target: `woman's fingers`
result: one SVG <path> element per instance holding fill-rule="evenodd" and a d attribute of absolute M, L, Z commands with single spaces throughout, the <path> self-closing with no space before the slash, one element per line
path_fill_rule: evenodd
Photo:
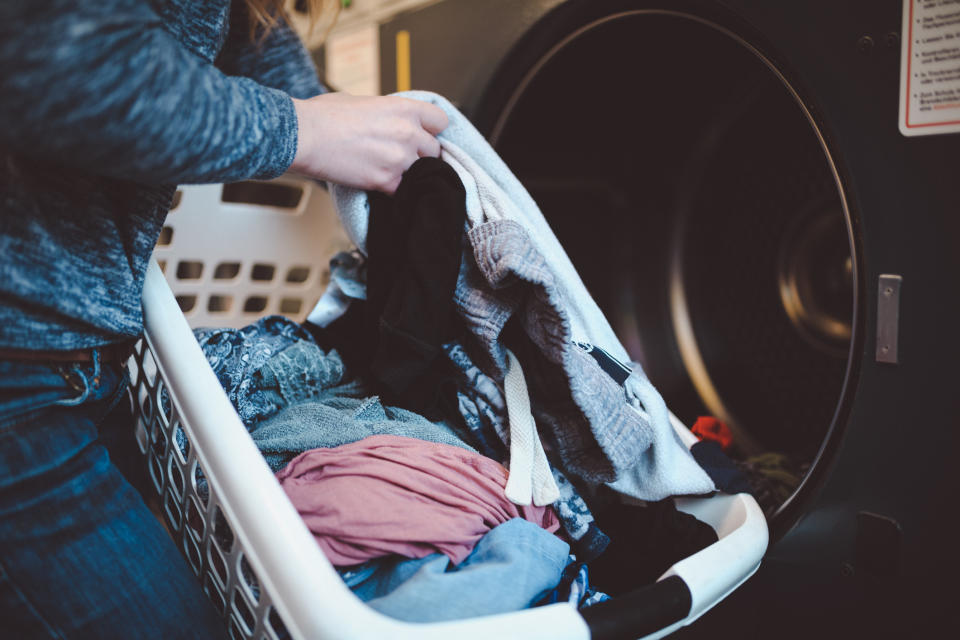
<path fill-rule="evenodd" d="M 420 107 L 420 112 L 419 114 L 420 122 L 424 129 L 434 135 L 441 133 L 449 124 L 448 118 L 445 112 L 440 108 L 434 105 L 424 102 L 416 101 Z"/>
<path fill-rule="evenodd" d="M 432 135 L 424 133 L 419 136 L 420 140 L 418 147 L 418 157 L 439 157 L 441 149 L 438 139 Z"/>
<path fill-rule="evenodd" d="M 299 130 L 298 147 L 290 170 L 308 176 L 362 189 L 373 189 L 390 193 L 394 192 L 404 172 L 420 157 L 438 157 L 441 148 L 435 136 L 447 126 L 447 115 L 439 108 L 424 102 L 397 97 L 368 97 L 334 93 L 303 100 L 294 100 Z"/>

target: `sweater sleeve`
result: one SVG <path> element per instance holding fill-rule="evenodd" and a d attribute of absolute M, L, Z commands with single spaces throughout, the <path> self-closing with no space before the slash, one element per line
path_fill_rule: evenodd
<path fill-rule="evenodd" d="M 228 75 L 250 78 L 265 86 L 279 89 L 296 98 L 305 99 L 328 91 L 320 82 L 315 64 L 298 36 L 285 20 L 280 20 L 265 37 L 258 33 L 251 41 L 249 27 L 249 17 L 245 2 L 232 2 L 228 37 L 216 62 L 217 66 Z"/>
<path fill-rule="evenodd" d="M 0 5 L 0 146 L 16 153 L 55 161 L 105 175 L 154 184 L 225 182 L 251 178 L 272 178 L 284 172 L 292 162 L 297 148 L 297 119 L 290 96 L 278 89 L 266 87 L 249 78 L 229 76 L 184 47 L 166 30 L 157 14 L 142 0 L 106 0 L 95 2 L 5 0 Z"/>

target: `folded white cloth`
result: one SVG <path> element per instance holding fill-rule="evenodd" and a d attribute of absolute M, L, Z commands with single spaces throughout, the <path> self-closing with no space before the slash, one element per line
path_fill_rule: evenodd
<path fill-rule="evenodd" d="M 561 495 L 552 473 L 531 412 L 528 390 L 520 363 L 513 352 L 506 350 L 508 365 L 504 383 L 504 390 L 509 424 L 510 446 L 509 474 L 505 490 L 506 497 L 514 504 L 544 506 L 554 503 Z"/>

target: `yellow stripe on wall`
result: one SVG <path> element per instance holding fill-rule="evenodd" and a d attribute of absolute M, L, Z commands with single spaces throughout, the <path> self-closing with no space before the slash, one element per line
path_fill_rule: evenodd
<path fill-rule="evenodd" d="M 409 91 L 411 87 L 410 52 L 410 33 L 406 30 L 397 31 L 396 38 L 396 83 L 398 91 Z"/>

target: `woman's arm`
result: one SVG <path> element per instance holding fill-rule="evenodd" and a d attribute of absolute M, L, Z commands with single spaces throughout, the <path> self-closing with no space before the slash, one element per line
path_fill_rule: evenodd
<path fill-rule="evenodd" d="M 280 20 L 264 38 L 258 31 L 255 40 L 251 41 L 248 14 L 245 1 L 233 0 L 231 8 L 229 34 L 215 65 L 228 75 L 248 77 L 265 86 L 282 90 L 295 98 L 306 99 L 327 91 L 320 81 L 313 61 L 295 32 L 285 20 Z"/>
<path fill-rule="evenodd" d="M 143 0 L 100 0 L 91 3 L 68 0 L 5 0 L 0 3 L 0 148 L 97 173 L 154 184 L 222 182 L 252 178 L 271 178 L 285 172 L 297 158 L 294 169 L 306 175 L 352 186 L 392 191 L 402 172 L 420 155 L 436 155 L 440 148 L 426 139 L 446 125 L 446 116 L 437 106 L 397 98 L 357 98 L 327 93 L 295 104 L 288 94 L 243 77 L 230 77 L 184 47 L 164 29 L 159 17 Z M 298 118 L 304 131 L 298 142 Z"/>
<path fill-rule="evenodd" d="M 74 2 L 70 0 L 15 0 L 0 2 L 0 145 L 18 153 L 78 167 L 88 171 L 150 183 L 226 182 L 253 177 L 268 178 L 281 174 L 293 160 L 297 146 L 297 123 L 292 101 L 285 92 L 265 87 L 250 79 L 229 77 L 184 47 L 164 29 L 160 19 L 143 0 L 100 0 L 96 2 Z"/>

